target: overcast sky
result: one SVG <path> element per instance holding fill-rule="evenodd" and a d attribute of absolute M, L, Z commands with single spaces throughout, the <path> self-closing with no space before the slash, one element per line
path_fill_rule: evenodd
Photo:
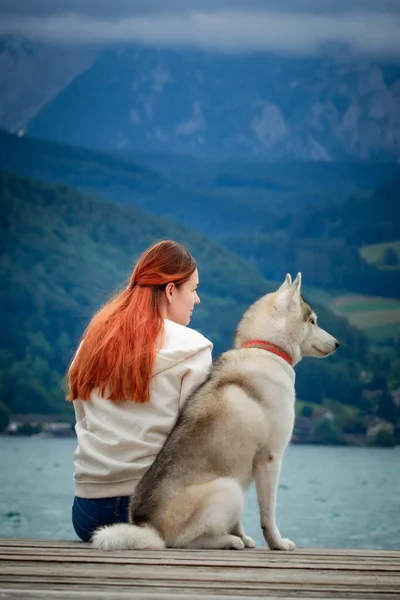
<path fill-rule="evenodd" d="M 0 35 L 21 34 L 32 39 L 84 44 L 139 43 L 170 46 L 189 46 L 229 52 L 263 50 L 284 54 L 315 55 L 328 45 L 338 44 L 350 47 L 354 52 L 378 58 L 388 58 L 400 63 L 400 0 L 109 0 L 0 0 Z"/>

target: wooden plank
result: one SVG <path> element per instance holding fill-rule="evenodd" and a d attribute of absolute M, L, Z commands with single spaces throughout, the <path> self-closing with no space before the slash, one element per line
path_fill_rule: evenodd
<path fill-rule="evenodd" d="M 8 588 L 0 592 L 0 599 L 5 600 L 54 600 L 55 596 L 61 600 L 116 600 L 131 600 L 135 598 L 139 598 L 145 600 L 171 600 L 171 598 L 182 600 L 193 600 L 193 594 L 174 592 L 173 597 L 168 589 L 158 589 L 157 593 L 149 592 L 142 590 L 137 594 L 131 591 L 119 591 L 117 596 L 111 591 L 102 590 L 90 591 L 72 590 L 68 591 L 60 590 L 39 590 L 17 589 Z M 240 597 L 244 597 L 243 595 L 211 594 L 201 594 L 201 600 L 230 600 Z M 280 595 L 273 595 L 268 594 L 268 600 L 290 600 L 294 596 Z M 315 596 L 313 592 L 308 598 L 313 598 L 313 600 L 337 600 L 338 596 Z M 245 595 L 246 600 L 258 600 L 266 595 Z M 381 600 L 382 596 L 369 595 L 368 600 Z M 365 596 L 347 596 L 356 599 L 365 600 Z"/>
<path fill-rule="evenodd" d="M 178 582 L 182 585 L 186 582 L 199 586 L 211 582 L 216 586 L 223 586 L 230 585 L 244 588 L 269 585 L 273 583 L 281 585 L 288 583 L 288 574 L 278 569 L 266 569 L 255 572 L 250 569 L 236 569 L 228 572 L 224 569 L 217 569 L 197 568 L 195 572 L 184 567 L 165 567 L 161 564 L 156 570 L 152 568 L 116 565 L 99 570 L 96 565 L 86 565 L 80 568 L 76 565 L 57 565 L 57 571 L 51 568 L 44 568 L 39 564 L 32 566 L 14 566 L 2 565 L 1 572 L 1 580 L 14 581 L 29 578 L 43 578 L 56 575 L 67 580 L 80 578 L 89 583 L 101 580 L 116 583 L 120 580 L 125 581 L 131 581 L 133 586 L 139 583 Z M 290 585 L 298 585 L 319 584 L 323 586 L 330 585 L 340 588 L 344 586 L 356 587 L 361 586 L 372 589 L 376 587 L 392 589 L 396 588 L 400 593 L 400 574 L 388 572 L 379 576 L 373 573 L 347 572 L 312 571 L 299 569 L 290 573 Z"/>
<path fill-rule="evenodd" d="M 104 552 L 89 546 L 82 548 L 62 548 L 32 547 L 0 546 L 0 555 L 36 555 L 51 556 L 58 555 L 63 556 L 110 557 L 118 559 L 125 559 L 130 558 L 152 560 L 211 560 L 219 560 L 223 557 L 225 561 L 233 562 L 237 560 L 260 561 L 280 561 L 285 560 L 294 562 L 300 559 L 311 561 L 316 560 L 356 560 L 360 561 L 375 560 L 383 563 L 390 560 L 400 563 L 400 551 L 396 553 L 377 556 L 372 553 L 360 555 L 342 553 L 333 555 L 328 551 L 322 551 L 318 554 L 312 555 L 301 550 L 296 550 L 289 552 L 273 552 L 266 550 L 246 549 L 241 551 L 231 550 L 200 550 L 188 552 L 169 549 L 161 551 L 139 550 Z"/>
<path fill-rule="evenodd" d="M 79 541 L 81 540 L 58 540 L 43 538 L 0 538 L 0 545 L 37 546 L 75 547 L 91 547 L 90 543 Z M 345 552 L 357 554 L 368 553 L 398 553 L 398 549 L 365 549 L 361 548 L 357 549 L 351 548 L 335 548 L 313 547 L 299 547 L 300 551 L 313 552 L 317 552 L 326 551 L 330 553 Z M 199 550 L 187 549 L 174 549 L 173 552 L 188 552 L 197 553 Z M 258 547 L 254 550 L 268 551 L 267 547 L 263 545 Z M 209 550 L 204 550 L 204 552 L 209 552 Z M 164 551 L 156 551 L 160 553 Z"/>
<path fill-rule="evenodd" d="M 149 582 L 144 585 L 132 585 L 132 579 L 124 582 L 119 581 L 117 585 L 111 585 L 105 581 L 100 584 L 89 585 L 91 591 L 97 590 L 110 592 L 113 598 L 118 598 L 120 592 L 130 591 L 132 597 L 142 598 L 144 592 L 150 592 L 157 594 L 169 592 L 170 598 L 174 598 L 183 593 L 199 598 L 205 595 L 218 595 L 228 597 L 246 597 L 250 596 L 268 597 L 272 595 L 294 598 L 309 598 L 313 597 L 324 598 L 331 597 L 347 599 L 354 598 L 366 600 L 373 598 L 399 600 L 399 589 L 386 587 L 385 589 L 379 588 L 372 590 L 367 587 L 355 587 L 344 585 L 340 587 L 334 586 L 308 585 L 304 587 L 300 587 L 289 582 L 285 586 L 274 583 L 267 587 L 259 585 L 250 587 L 234 586 L 216 586 L 211 583 L 206 586 L 193 582 L 191 584 L 178 582 L 167 585 L 163 582 Z M 80 580 L 71 580 L 61 581 L 57 578 L 50 578 L 46 583 L 46 589 L 69 591 L 85 591 L 85 582 Z M 25 586 L 29 589 L 41 589 L 43 582 L 37 579 L 33 579 L 25 582 L 24 586 L 10 582 L 6 585 L 2 585 L 1 589 L 16 587 L 20 588 Z"/>
<path fill-rule="evenodd" d="M 0 599 L 9 600 L 54 600 L 55 594 L 55 590 L 47 591 L 43 590 L 10 589 L 0 590 Z M 104 591 L 98 590 L 94 592 L 90 591 L 70 591 L 56 590 L 56 597 L 62 600 L 113 600 L 117 597 L 110 591 Z M 145 600 L 154 600 L 171 599 L 171 595 L 169 590 L 160 590 L 155 594 L 151 592 L 141 591 L 139 596 L 133 595 L 131 591 L 122 591 L 118 592 L 118 600 L 131 600 L 136 597 Z M 202 600 L 231 600 L 234 596 L 207 594 L 201 596 Z M 193 594 L 181 593 L 173 597 L 181 600 L 193 600 Z M 289 596 L 272 596 L 268 595 L 268 600 L 290 600 Z M 260 596 L 246 596 L 246 600 L 259 600 Z M 337 600 L 333 596 L 329 598 L 315 598 L 315 600 Z"/>
<path fill-rule="evenodd" d="M 312 571 L 321 569 L 365 572 L 372 571 L 376 573 L 400 573 L 400 566 L 391 561 L 385 563 L 372 561 L 315 561 L 311 562 L 301 559 L 291 562 L 287 561 L 269 563 L 263 562 L 244 562 L 240 561 L 230 562 L 222 560 L 212 562 L 184 560 L 177 561 L 173 560 L 156 561 L 152 560 L 130 558 L 122 558 L 113 560 L 109 557 L 99 557 L 87 558 L 83 560 L 79 557 L 62 557 L 56 556 L 52 557 L 36 556 L 23 557 L 19 556 L 4 556 L 0 557 L 2 564 L 18 565 L 40 564 L 45 567 L 51 564 L 53 568 L 57 568 L 57 564 L 81 567 L 85 565 L 91 565 L 97 570 L 102 570 L 108 566 L 115 566 L 134 565 L 142 568 L 162 565 L 166 567 L 177 567 L 190 568 L 195 570 L 199 568 L 232 570 L 233 569 L 250 569 L 256 573 L 263 570 L 278 569 L 284 571 L 303 569 Z"/>
<path fill-rule="evenodd" d="M 289 559 L 277 557 L 272 560 L 266 560 L 257 558 L 246 560 L 242 553 L 230 560 L 228 556 L 216 556 L 213 560 L 208 557 L 195 557 L 170 557 L 167 553 L 161 562 L 159 558 L 148 558 L 144 556 L 138 556 L 134 553 L 122 556 L 115 556 L 111 553 L 88 554 L 82 555 L 50 553 L 46 554 L 34 552 L 21 554 L 20 552 L 8 553 L 0 553 L 0 561 L 23 561 L 28 563 L 33 561 L 61 563 L 75 563 L 84 564 L 88 563 L 99 564 L 116 564 L 121 565 L 130 564 L 151 566 L 162 564 L 168 566 L 206 566 L 212 568 L 223 567 L 228 568 L 249 567 L 253 569 L 279 568 L 288 569 L 303 567 L 312 569 L 321 568 L 338 568 L 362 570 L 369 569 L 384 570 L 400 570 L 400 560 L 384 560 L 364 558 L 360 559 L 342 557 L 336 560 L 331 557 L 321 557 L 310 560 L 300 555 L 293 559 Z"/>
<path fill-rule="evenodd" d="M 365 558 L 361 560 L 349 560 L 343 559 L 335 561 L 331 558 L 320 558 L 311 562 L 299 557 L 294 561 L 285 561 L 278 558 L 273 561 L 258 561 L 250 560 L 246 561 L 238 559 L 231 561 L 216 558 L 212 561 L 208 559 L 163 559 L 162 564 L 166 566 L 184 566 L 194 568 L 198 566 L 215 568 L 222 567 L 227 570 L 248 567 L 255 569 L 265 569 L 273 567 L 280 569 L 308 569 L 312 570 L 319 569 L 353 571 L 400 572 L 400 561 L 385 561 L 373 560 Z M 161 563 L 159 559 L 131 556 L 115 557 L 111 554 L 95 556 L 89 554 L 83 555 L 68 554 L 56 555 L 52 554 L 24 553 L 22 556 L 20 552 L 16 551 L 14 553 L 6 554 L 0 553 L 0 561 L 20 562 L 22 561 L 26 564 L 36 561 L 43 563 L 72 563 L 81 565 L 89 562 L 95 564 L 133 564 L 138 565 L 157 566 Z"/>
<path fill-rule="evenodd" d="M 16 544 L 7 545 L 0 542 L 0 552 L 2 556 L 15 554 L 24 555 L 35 554 L 67 557 L 76 556 L 86 557 L 91 560 L 102 556 L 104 561 L 110 558 L 112 562 L 131 559 L 135 561 L 184 561 L 205 562 L 214 563 L 222 560 L 231 564 L 239 562 L 248 562 L 254 564 L 260 563 L 263 565 L 272 563 L 295 562 L 302 560 L 313 562 L 325 561 L 329 562 L 334 561 L 374 561 L 385 564 L 389 561 L 396 565 L 400 565 L 400 551 L 396 552 L 387 551 L 377 554 L 373 551 L 367 552 L 348 551 L 344 550 L 339 553 L 334 553 L 330 550 L 321 549 L 316 553 L 311 553 L 307 550 L 299 549 L 292 552 L 272 552 L 268 550 L 248 549 L 241 551 L 195 550 L 189 550 L 139 551 L 123 551 L 108 553 L 96 550 L 89 545 L 67 547 L 58 545 L 46 546 L 30 544 L 22 547 Z"/>
<path fill-rule="evenodd" d="M 54 600 L 55 597 L 61 600 L 116 600 L 131 600 L 136 598 L 146 600 L 169 600 L 173 599 L 186 600 L 194 600 L 193 592 L 189 594 L 175 590 L 172 595 L 170 589 L 165 589 L 159 588 L 156 593 L 144 590 L 134 591 L 119 591 L 117 596 L 112 590 L 80 591 L 82 590 L 39 590 L 17 589 L 8 588 L 0 592 L 0 599 L 9 600 L 34 600 L 38 599 L 49 600 Z M 264 593 L 258 595 L 228 594 L 224 593 L 220 594 L 210 593 L 195 596 L 204 600 L 230 600 L 244 597 L 248 600 L 258 600 L 266 597 Z M 315 600 L 337 600 L 338 596 L 316 596 L 313 592 L 306 597 Z M 293 598 L 293 595 L 287 596 L 286 594 L 272 595 L 268 594 L 268 600 L 289 600 Z M 381 600 L 383 596 L 369 595 L 367 600 Z M 365 596 L 356 596 L 352 595 L 347 597 L 361 600 L 365 600 Z M 297 598 L 306 596 L 296 595 Z"/>
<path fill-rule="evenodd" d="M 173 557 L 180 558 L 185 557 L 200 558 L 213 558 L 223 556 L 232 557 L 239 556 L 254 559 L 254 557 L 271 560 L 280 560 L 281 558 L 294 559 L 300 555 L 303 557 L 312 558 L 330 557 L 336 559 L 336 557 L 357 558 L 355 559 L 372 558 L 382 560 L 391 559 L 400 560 L 400 551 L 387 551 L 383 554 L 376 554 L 375 551 L 365 552 L 359 552 L 343 550 L 337 553 L 333 553 L 330 549 L 319 549 L 318 552 L 311 552 L 307 549 L 297 549 L 289 552 L 271 551 L 262 548 L 246 549 L 242 551 L 230 550 L 179 550 L 175 549 L 157 550 L 142 550 L 103 552 L 95 549 L 89 543 L 71 547 L 54 545 L 50 546 L 38 545 L 25 545 L 16 544 L 8 545 L 0 542 L 0 552 L 19 552 L 24 553 L 35 552 L 48 553 L 56 551 L 60 554 L 86 554 L 92 556 L 97 554 L 113 556 L 133 556 L 159 559 L 163 557 Z"/>
<path fill-rule="evenodd" d="M 400 557 L 400 540 L 399 542 L 399 550 L 362 549 L 320 548 L 312 548 L 300 547 L 292 552 L 272 552 L 263 546 L 259 546 L 253 549 L 247 549 L 241 552 L 250 553 L 259 553 L 271 555 L 290 555 L 300 553 L 311 556 L 324 554 L 335 556 L 339 555 L 354 556 L 384 556 Z M 15 538 L 13 539 L 0 539 L 0 547 L 13 547 L 26 548 L 31 547 L 40 548 L 45 547 L 49 548 L 70 549 L 75 549 L 84 548 L 94 550 L 90 544 L 76 540 L 66 541 L 62 541 L 47 539 L 35 539 Z M 166 550 L 150 550 L 134 551 L 138 552 L 152 553 L 159 557 L 162 554 L 172 552 L 178 554 L 214 554 L 222 551 L 215 550 L 170 549 Z M 233 555 L 238 553 L 238 551 L 223 551 Z"/>

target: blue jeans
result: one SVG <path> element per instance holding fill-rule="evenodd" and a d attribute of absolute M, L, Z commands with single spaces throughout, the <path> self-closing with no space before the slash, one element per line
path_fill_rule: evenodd
<path fill-rule="evenodd" d="M 86 499 L 75 496 L 72 508 L 72 521 L 75 532 L 82 541 L 88 542 L 96 529 L 101 526 L 124 522 L 128 522 L 129 518 L 128 508 L 130 496 L 125 496 L 95 499 Z"/>

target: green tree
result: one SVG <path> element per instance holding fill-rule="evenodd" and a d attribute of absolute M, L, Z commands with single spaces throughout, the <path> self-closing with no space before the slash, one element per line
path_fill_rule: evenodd
<path fill-rule="evenodd" d="M 301 410 L 301 415 L 304 417 L 311 417 L 313 413 L 313 409 L 312 407 L 308 405 L 304 405 Z"/>
<path fill-rule="evenodd" d="M 374 445 L 378 446 L 387 447 L 393 447 L 396 445 L 396 441 L 395 437 L 393 433 L 386 429 L 380 429 L 375 436 Z"/>
<path fill-rule="evenodd" d="M 9 425 L 11 414 L 7 406 L 2 402 L 0 402 L 0 431 L 4 431 L 7 427 Z"/>
<path fill-rule="evenodd" d="M 395 425 L 396 425 L 398 416 L 398 409 L 394 402 L 392 397 L 390 393 L 385 389 L 380 398 L 378 407 L 377 416 Z"/>
<path fill-rule="evenodd" d="M 313 428 L 312 433 L 313 442 L 317 443 L 337 445 L 342 443 L 342 435 L 340 430 L 337 424 L 334 419 L 323 417 L 316 422 Z"/>
<path fill-rule="evenodd" d="M 383 254 L 382 264 L 385 266 L 397 266 L 399 263 L 399 259 L 398 255 L 396 251 L 393 247 L 389 246 L 385 250 Z"/>

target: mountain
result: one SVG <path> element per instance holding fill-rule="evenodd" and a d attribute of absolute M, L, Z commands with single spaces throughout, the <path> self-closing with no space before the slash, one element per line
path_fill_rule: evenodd
<path fill-rule="evenodd" d="M 2 36 L 0 40 L 0 86 L 1 92 L 0 115 L 0 127 L 12 132 L 25 130 L 28 124 L 47 103 L 75 78 L 91 66 L 98 51 L 89 48 L 53 45 L 29 41 L 17 36 Z"/>
<path fill-rule="evenodd" d="M 133 158 L 24 136 L 20 137 L 0 130 L 0 167 L 5 170 L 52 183 L 65 185 L 99 195 L 112 201 L 136 206 L 147 212 L 166 217 L 218 239 L 230 234 L 256 232 L 286 212 L 303 210 L 304 206 L 325 203 L 341 203 L 350 195 L 367 196 L 377 187 L 400 176 L 400 165 L 393 163 L 329 163 L 311 162 L 275 163 L 240 161 L 208 161 L 174 155 L 137 155 Z"/>
<path fill-rule="evenodd" d="M 105 51 L 81 76 L 77 77 L 43 108 L 29 124 L 28 133 L 38 137 L 106 150 L 132 152 L 172 152 L 206 158 L 258 158 L 270 161 L 289 160 L 336 161 L 341 160 L 397 161 L 400 157 L 400 66 L 333 57 L 313 58 L 286 58 L 264 54 L 221 54 L 189 49 L 157 49 L 142 47 L 126 47 Z"/>
<path fill-rule="evenodd" d="M 196 309 L 192 324 L 214 342 L 214 357 L 230 346 L 235 327 L 243 311 L 257 298 L 275 288 L 248 265 L 212 240 L 193 231 L 161 218 L 147 215 L 134 207 L 120 205 L 82 194 L 66 187 L 59 187 L 0 172 L 0 224 L 2 232 L 0 272 L 0 313 L 6 317 L 0 331 L 0 400 L 15 413 L 64 413 L 71 409 L 63 400 L 61 380 L 89 318 L 115 289 L 123 289 L 138 255 L 149 245 L 162 238 L 171 238 L 182 242 L 191 250 L 199 265 L 201 303 Z M 342 344 L 340 351 L 326 361 L 304 360 L 298 369 L 299 396 L 320 403 L 324 397 L 362 406 L 362 372 L 374 372 L 375 367 L 365 336 L 344 319 L 321 307 L 319 320 Z"/>

